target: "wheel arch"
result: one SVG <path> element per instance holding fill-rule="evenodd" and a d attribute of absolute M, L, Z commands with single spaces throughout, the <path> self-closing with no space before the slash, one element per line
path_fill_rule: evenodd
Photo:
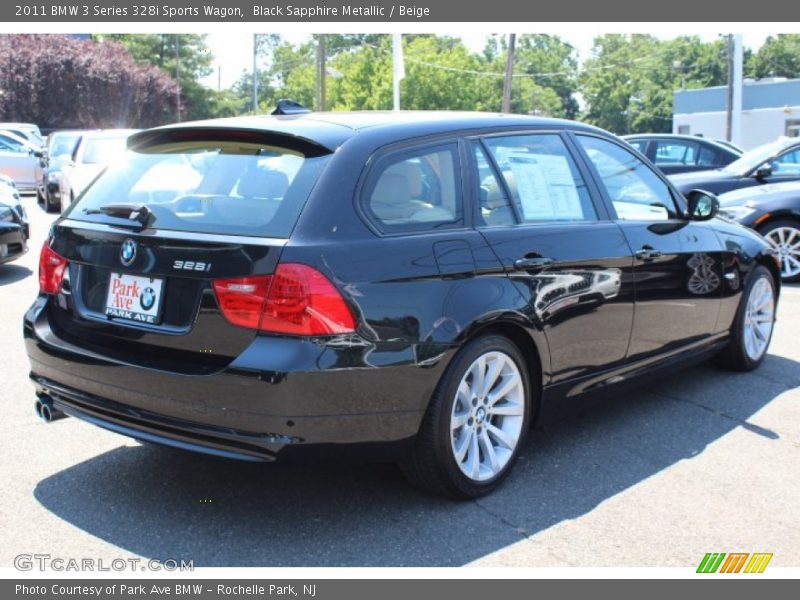
<path fill-rule="evenodd" d="M 546 381 L 546 374 L 549 369 L 549 356 L 547 342 L 543 333 L 536 330 L 532 330 L 517 320 L 510 318 L 501 319 L 478 324 L 465 335 L 462 344 L 466 344 L 480 336 L 494 334 L 507 338 L 518 348 L 526 363 L 525 367 L 531 381 L 532 403 L 531 426 L 537 425 L 541 412 L 542 389 Z"/>
<path fill-rule="evenodd" d="M 776 221 L 785 220 L 789 220 L 797 222 L 800 226 L 800 209 L 793 209 L 785 208 L 767 212 L 757 219 L 752 228 L 760 233 L 771 224 Z"/>

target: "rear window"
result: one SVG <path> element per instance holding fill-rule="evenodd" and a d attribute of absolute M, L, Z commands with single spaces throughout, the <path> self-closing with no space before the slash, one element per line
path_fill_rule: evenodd
<path fill-rule="evenodd" d="M 288 238 L 311 191 L 329 156 L 309 157 L 287 148 L 240 142 L 193 142 L 173 143 L 127 152 L 123 159 L 109 166 L 66 213 L 69 218 L 85 221 L 120 224 L 128 219 L 93 212 L 107 205 L 122 204 L 146 205 L 154 217 L 152 227 L 167 230 L 249 236 Z"/>

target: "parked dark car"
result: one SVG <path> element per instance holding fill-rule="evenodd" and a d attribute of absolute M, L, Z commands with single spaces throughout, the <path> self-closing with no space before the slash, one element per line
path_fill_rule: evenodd
<path fill-rule="evenodd" d="M 28 249 L 27 242 L 30 232 L 27 214 L 21 202 L 19 193 L 13 180 L 5 176 L 0 176 L 0 265 L 15 260 L 23 255 Z"/>
<path fill-rule="evenodd" d="M 727 193 L 720 196 L 722 214 L 761 233 L 778 251 L 781 262 L 781 278 L 786 282 L 800 282 L 800 181 L 746 188 Z"/>
<path fill-rule="evenodd" d="M 40 414 L 46 421 L 67 414 L 134 438 L 233 458 L 268 461 L 345 447 L 400 461 L 407 476 L 422 488 L 457 497 L 474 497 L 491 491 L 508 473 L 543 402 L 601 390 L 657 370 L 691 364 L 713 356 L 732 369 L 749 370 L 761 364 L 770 340 L 780 285 L 778 264 L 768 243 L 753 231 L 716 217 L 717 199 L 703 193 L 688 194 L 688 201 L 624 142 L 601 130 L 577 123 L 510 115 L 413 113 L 343 113 L 226 119 L 152 129 L 131 135 L 125 162 L 110 166 L 56 222 L 40 259 L 40 293 L 24 318 L 24 335 Z M 152 193 L 151 173 L 188 165 L 198 173 L 191 190 L 183 173 L 172 196 Z"/>
<path fill-rule="evenodd" d="M 46 212 L 60 211 L 61 207 L 60 181 L 62 167 L 70 162 L 74 151 L 82 135 L 83 131 L 59 131 L 49 134 L 46 151 L 42 158 L 42 176 L 38 186 L 39 190 L 37 198 L 43 204 Z"/>
<path fill-rule="evenodd" d="M 780 138 L 774 142 L 760 146 L 743 154 L 739 159 L 720 169 L 681 174 L 670 176 L 671 182 L 682 192 L 687 192 L 693 189 L 702 189 L 716 194 L 720 194 L 737 189 L 773 183 L 800 180 L 800 138 Z"/>
<path fill-rule="evenodd" d="M 621 137 L 642 153 L 664 173 L 669 175 L 724 167 L 737 159 L 743 154 L 733 148 L 713 140 L 688 135 L 666 134 L 634 134 Z"/>

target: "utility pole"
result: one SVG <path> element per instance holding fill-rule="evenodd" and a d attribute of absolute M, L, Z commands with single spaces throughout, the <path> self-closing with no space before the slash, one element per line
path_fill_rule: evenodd
<path fill-rule="evenodd" d="M 741 34 L 734 34 L 733 39 L 734 43 L 733 58 L 733 84 L 732 107 L 731 130 L 731 141 L 736 144 L 741 144 L 741 127 L 743 92 L 743 47 Z"/>
<path fill-rule="evenodd" d="M 728 33 L 727 38 L 727 98 L 726 121 L 726 135 L 725 139 L 730 142 L 732 139 L 733 117 L 733 101 L 734 93 L 733 76 L 734 72 L 733 61 L 734 50 L 733 45 L 733 35 Z"/>
<path fill-rule="evenodd" d="M 405 76 L 404 59 L 402 45 L 402 35 L 398 33 L 392 35 L 392 52 L 393 74 L 393 111 L 400 111 L 400 82 Z"/>
<path fill-rule="evenodd" d="M 502 103 L 502 112 L 507 113 L 511 112 L 511 97 L 513 73 L 515 48 L 515 41 L 516 35 L 512 33 L 509 37 L 508 51 Z"/>
<path fill-rule="evenodd" d="M 317 90 L 316 107 L 319 112 L 325 111 L 326 97 L 326 59 L 325 34 L 317 34 Z"/>
<path fill-rule="evenodd" d="M 252 107 L 253 113 L 257 115 L 258 109 L 258 71 L 257 66 L 258 44 L 258 34 L 253 33 L 253 77 L 252 86 L 253 90 Z"/>
<path fill-rule="evenodd" d="M 221 65 L 218 65 L 218 74 L 217 91 L 220 92 L 221 90 Z"/>
<path fill-rule="evenodd" d="M 176 102 L 177 121 L 181 122 L 181 101 L 180 96 L 181 92 L 180 77 L 180 46 L 179 35 L 175 33 L 175 58 L 176 62 L 175 69 L 175 75 L 177 87 Z"/>

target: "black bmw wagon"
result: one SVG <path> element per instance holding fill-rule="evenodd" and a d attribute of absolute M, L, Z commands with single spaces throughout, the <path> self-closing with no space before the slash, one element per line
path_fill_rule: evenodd
<path fill-rule="evenodd" d="M 772 332 L 780 283 L 778 262 L 769 244 L 755 233 L 717 215 L 717 198 L 698 190 L 683 196 L 641 155 L 613 135 L 580 123 L 520 116 L 467 113 L 374 113 L 250 117 L 183 124 L 142 131 L 129 138 L 127 159 L 109 167 L 56 222 L 40 254 L 39 295 L 23 319 L 38 414 L 47 421 L 68 415 L 137 439 L 232 458 L 269 461 L 313 450 L 360 449 L 396 459 L 412 482 L 428 490 L 457 497 L 475 497 L 493 490 L 508 473 L 544 403 L 603 389 L 660 370 L 713 358 L 731 369 L 752 370 L 764 359 Z"/>

